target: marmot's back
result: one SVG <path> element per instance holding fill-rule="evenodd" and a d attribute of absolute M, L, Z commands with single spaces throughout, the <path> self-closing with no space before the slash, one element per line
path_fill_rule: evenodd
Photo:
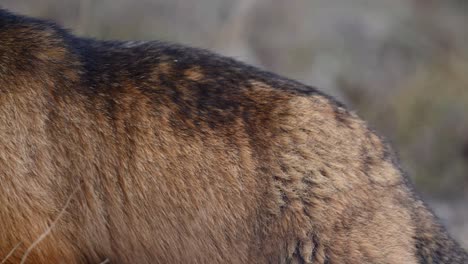
<path fill-rule="evenodd" d="M 411 190 L 388 147 L 358 118 L 332 99 L 307 86 L 206 51 L 157 42 L 140 43 L 104 42 L 77 38 L 50 23 L 16 16 L 0 10 L 0 225 L 0 261 L 5 255 L 5 263 L 16 263 L 23 259 L 30 263 L 97 263 L 107 260 L 118 263 L 465 263 L 467 255 L 446 233 Z"/>

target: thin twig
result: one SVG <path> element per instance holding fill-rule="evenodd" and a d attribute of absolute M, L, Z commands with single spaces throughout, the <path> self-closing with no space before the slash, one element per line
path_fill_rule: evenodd
<path fill-rule="evenodd" d="M 110 263 L 110 260 L 109 259 L 105 259 L 104 261 L 99 264 L 105 264 Z"/>
<path fill-rule="evenodd" d="M 28 256 L 35 247 L 45 238 L 49 235 L 59 220 L 63 215 L 68 207 L 73 197 L 79 189 L 80 185 L 75 188 L 75 189 L 70 195 L 67 200 L 64 206 L 60 212 L 55 219 L 47 229 L 29 246 L 22 258 L 20 264 L 24 264 L 25 263 Z"/>
<path fill-rule="evenodd" d="M 1 264 L 2 264 L 6 263 L 7 259 L 11 257 L 13 254 L 19 247 L 22 243 L 21 242 L 17 244 L 6 256 L 0 263 Z"/>

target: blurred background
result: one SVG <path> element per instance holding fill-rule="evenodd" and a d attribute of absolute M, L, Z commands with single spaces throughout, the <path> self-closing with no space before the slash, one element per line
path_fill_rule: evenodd
<path fill-rule="evenodd" d="M 165 40 L 210 49 L 317 87 L 344 102 L 381 134 L 387 137 L 399 155 L 404 170 L 410 175 L 417 189 L 449 229 L 450 233 L 468 249 L 468 29 L 468 1 L 461 0 L 212 0 L 0 0 L 0 6 L 22 14 L 51 19 L 68 28 L 75 34 L 103 39 L 142 40 Z"/>

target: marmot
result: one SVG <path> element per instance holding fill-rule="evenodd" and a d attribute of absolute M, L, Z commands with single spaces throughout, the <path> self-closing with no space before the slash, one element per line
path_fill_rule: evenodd
<path fill-rule="evenodd" d="M 115 41 L 99 41 L 76 37 L 50 22 L 19 16 L 4 10 L 0 12 L 0 257 L 1 263 L 359 263 L 467 263 L 467 255 L 449 235 L 414 192 L 389 147 L 353 113 L 332 98 L 309 86 L 203 50 L 159 42 L 132 43 Z"/>

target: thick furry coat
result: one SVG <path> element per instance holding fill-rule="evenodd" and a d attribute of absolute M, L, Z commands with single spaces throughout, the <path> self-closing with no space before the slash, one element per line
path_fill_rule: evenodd
<path fill-rule="evenodd" d="M 158 42 L 139 43 L 98 41 L 76 37 L 49 22 L 14 15 L 0 10 L 0 263 L 101 263 L 268 263 L 467 263 L 467 255 L 451 238 L 413 191 L 388 146 L 356 116 L 331 98 L 308 86 L 202 50 Z"/>

